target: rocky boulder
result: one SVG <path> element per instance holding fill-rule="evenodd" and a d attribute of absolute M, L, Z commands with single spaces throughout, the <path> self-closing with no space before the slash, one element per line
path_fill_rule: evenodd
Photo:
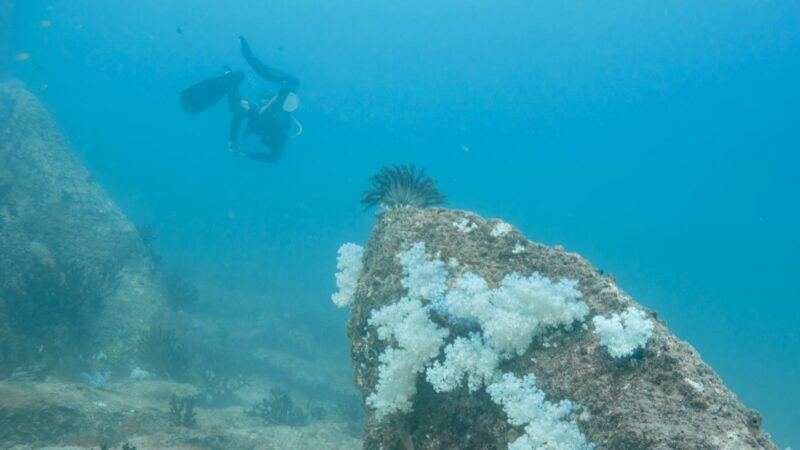
<path fill-rule="evenodd" d="M 82 359 L 100 355 L 100 359 L 125 363 L 134 360 L 137 338 L 157 320 L 168 312 L 156 278 L 150 253 L 139 232 L 74 155 L 52 118 L 33 94 L 14 82 L 0 83 L 0 366 L 12 364 L 16 361 L 54 361 L 74 352 Z"/>
<path fill-rule="evenodd" d="M 364 449 L 581 449 L 776 449 L 756 412 L 745 407 L 689 344 L 676 338 L 654 312 L 648 311 L 618 287 L 614 279 L 600 272 L 577 254 L 531 242 L 510 225 L 467 212 L 444 209 L 399 208 L 382 214 L 363 253 L 354 245 L 340 250 L 337 305 L 349 305 L 353 313 L 348 323 L 355 383 L 365 398 L 368 413 Z"/>

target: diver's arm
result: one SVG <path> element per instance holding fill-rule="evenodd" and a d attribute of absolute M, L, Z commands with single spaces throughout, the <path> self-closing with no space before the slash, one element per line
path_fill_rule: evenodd
<path fill-rule="evenodd" d="M 296 91 L 300 81 L 295 77 L 264 65 L 261 61 L 256 58 L 245 38 L 240 36 L 241 50 L 244 57 L 250 66 L 259 76 L 268 81 L 280 84 L 283 91 L 285 85 L 288 92 Z"/>

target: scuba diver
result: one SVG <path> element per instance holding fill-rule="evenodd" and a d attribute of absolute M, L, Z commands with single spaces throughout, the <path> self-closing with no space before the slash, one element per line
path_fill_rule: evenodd
<path fill-rule="evenodd" d="M 300 82 L 296 78 L 265 65 L 256 58 L 244 37 L 240 37 L 241 51 L 248 64 L 261 78 L 279 85 L 278 93 L 270 97 L 262 97 L 256 102 L 249 102 L 240 98 L 239 86 L 245 78 L 241 71 L 233 71 L 227 68 L 224 75 L 202 81 L 182 91 L 180 97 L 180 103 L 184 110 L 193 115 L 205 110 L 217 103 L 224 96 L 228 96 L 228 107 L 232 114 L 229 132 L 228 150 L 236 155 L 264 162 L 274 162 L 279 161 L 288 139 L 299 136 L 302 132 L 302 125 L 291 115 L 299 106 L 299 98 L 295 92 Z M 266 152 L 244 151 L 239 148 L 242 122 L 247 121 L 243 137 L 255 134 L 263 145 L 270 150 Z M 289 134 L 293 123 L 297 126 L 297 130 L 293 135 Z"/>

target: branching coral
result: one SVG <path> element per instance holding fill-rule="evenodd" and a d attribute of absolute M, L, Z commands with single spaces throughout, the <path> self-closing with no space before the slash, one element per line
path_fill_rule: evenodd
<path fill-rule="evenodd" d="M 170 377 L 177 380 L 182 380 L 186 378 L 189 366 L 189 355 L 185 347 L 178 339 L 174 331 L 154 325 L 144 334 L 138 343 L 139 354 L 143 362 L 148 365 L 150 369 Z"/>
<path fill-rule="evenodd" d="M 194 398 L 188 397 L 179 398 L 173 395 L 170 401 L 170 408 L 168 413 L 170 421 L 174 426 L 189 428 L 197 427 L 196 414 L 194 410 L 195 402 Z"/>
<path fill-rule="evenodd" d="M 9 364 L 22 366 L 34 363 L 61 363 L 73 358 L 77 359 L 88 336 L 87 330 L 105 301 L 115 290 L 119 281 L 119 269 L 113 260 L 99 267 L 92 267 L 76 260 L 65 259 L 57 261 L 49 255 L 19 276 L 12 278 L 0 289 L 1 306 L 7 326 L 0 330 L 4 341 L 0 353 Z M 42 343 L 47 343 L 46 350 Z"/>
<path fill-rule="evenodd" d="M 250 411 L 250 415 L 256 416 L 261 418 L 270 424 L 296 426 L 305 425 L 308 421 L 307 414 L 300 408 L 295 406 L 291 397 L 287 391 L 281 388 L 272 388 L 270 392 L 270 398 L 265 398 Z"/>
<path fill-rule="evenodd" d="M 249 380 L 242 375 L 229 376 L 215 372 L 211 370 L 206 370 L 204 374 L 204 383 L 205 387 L 204 392 L 207 403 L 211 405 L 218 405 L 222 406 L 230 404 L 234 402 L 236 398 L 235 392 L 246 387 L 250 384 Z"/>
<path fill-rule="evenodd" d="M 365 205 L 365 209 L 377 206 L 389 209 L 404 207 L 426 208 L 432 206 L 444 204 L 447 200 L 445 196 L 439 192 L 434 180 L 426 175 L 423 168 L 418 173 L 413 165 L 406 165 L 384 166 L 379 173 L 369 179 L 373 187 L 362 194 L 361 203 Z"/>
<path fill-rule="evenodd" d="M 58 263 L 50 259 L 45 259 L 42 264 L 28 271 L 18 283 L 10 289 L 6 298 L 12 324 L 32 334 L 38 334 L 59 325 L 67 324 L 73 326 L 78 323 L 82 324 L 96 312 L 103 300 L 112 294 L 118 283 L 118 267 L 111 264 L 96 268 L 91 268 L 69 260 Z"/>

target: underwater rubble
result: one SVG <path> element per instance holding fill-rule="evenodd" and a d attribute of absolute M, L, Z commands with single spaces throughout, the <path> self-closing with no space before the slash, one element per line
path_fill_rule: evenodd
<path fill-rule="evenodd" d="M 656 314 L 645 309 L 619 288 L 613 278 L 602 274 L 577 254 L 531 242 L 509 224 L 467 212 L 438 208 L 393 208 L 381 214 L 365 249 L 349 243 L 340 248 L 335 304 L 352 308 L 348 326 L 355 383 L 368 405 L 363 449 L 507 448 L 517 450 L 540 448 L 591 449 L 776 449 L 756 412 L 745 407 L 690 345 L 676 338 Z"/>

